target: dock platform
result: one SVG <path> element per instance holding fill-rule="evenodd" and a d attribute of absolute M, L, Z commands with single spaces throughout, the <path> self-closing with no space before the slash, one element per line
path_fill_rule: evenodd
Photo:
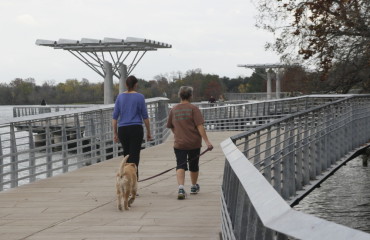
<path fill-rule="evenodd" d="M 195 195 L 190 195 L 184 200 L 177 200 L 177 186 L 175 170 L 144 182 L 139 183 L 139 195 L 129 211 L 119 211 L 116 206 L 115 175 L 121 161 L 121 157 L 115 158 L 70 172 L 5 191 L 0 193 L 0 239 L 54 240 L 81 239 L 88 240 L 149 239 L 153 240 L 158 239 L 219 239 L 221 229 L 220 206 L 220 190 L 225 159 L 219 144 L 228 137 L 238 134 L 238 132 L 207 132 L 208 136 L 215 148 L 201 157 L 199 183 L 201 187 L 199 194 Z M 165 143 L 142 150 L 139 169 L 141 180 L 175 166 L 175 155 L 173 151 L 173 139 L 172 134 Z M 186 190 L 190 193 L 190 178 L 187 172 L 185 184 Z"/>

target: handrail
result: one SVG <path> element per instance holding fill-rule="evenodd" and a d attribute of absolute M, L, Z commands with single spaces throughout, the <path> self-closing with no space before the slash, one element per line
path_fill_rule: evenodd
<path fill-rule="evenodd" d="M 240 208 L 235 212 L 234 225 L 234 233 L 223 231 L 223 239 L 256 239 L 260 240 L 267 239 L 274 239 L 275 231 L 280 235 L 279 239 L 283 239 L 281 234 L 297 239 L 314 240 L 336 239 L 337 240 L 362 240 L 369 239 L 370 234 L 344 226 L 307 214 L 291 209 L 290 207 L 238 148 L 236 147 L 230 138 L 220 143 L 227 160 L 225 168 L 226 179 L 223 181 L 229 181 L 228 186 L 233 189 L 232 196 L 224 196 L 227 190 L 223 185 L 222 206 L 223 212 L 228 210 L 227 202 L 233 201 Z M 259 220 L 261 224 L 250 222 L 243 222 L 243 218 L 249 217 Z M 223 214 L 230 214 L 224 212 Z"/>
<path fill-rule="evenodd" d="M 49 105 L 41 106 L 29 105 L 27 106 L 17 106 L 13 107 L 13 117 L 22 117 L 32 115 L 37 115 L 47 113 L 63 111 L 74 109 L 82 108 L 86 108 L 94 105 Z"/>
<path fill-rule="evenodd" d="M 94 106 L 90 107 L 36 115 L 21 117 L 8 121 L 4 121 L 0 122 L 0 191 L 6 189 L 14 187 L 43 178 L 66 172 L 91 164 L 109 159 L 113 157 L 117 157 L 120 152 L 120 144 L 113 144 L 112 116 L 114 105 Z M 168 111 L 168 98 L 155 98 L 146 100 L 146 104 L 150 121 L 152 133 L 154 140 L 150 142 L 144 142 L 141 147 L 148 147 L 159 144 L 165 141 L 170 132 L 166 127 L 166 122 Z"/>
<path fill-rule="evenodd" d="M 277 119 L 293 114 L 308 110 L 309 109 L 347 97 L 349 95 L 307 95 L 309 96 L 292 97 L 294 98 L 273 100 L 258 102 L 248 102 L 229 105 L 228 103 L 214 107 L 199 108 L 201 111 L 205 119 L 205 128 L 209 131 L 246 131 L 261 126 L 265 126 L 269 123 Z"/>
<path fill-rule="evenodd" d="M 298 226 L 300 225 L 286 225 L 287 219 L 280 217 L 285 216 L 293 217 L 294 221 L 298 223 L 307 220 L 309 225 L 319 221 L 315 218 L 306 216 L 285 207 L 295 204 L 317 184 L 324 179 L 341 164 L 345 163 L 353 152 L 368 145 L 364 145 L 370 138 L 370 95 L 353 95 L 341 99 L 286 116 L 267 124 L 234 136 L 221 145 L 228 160 L 225 167 L 223 186 L 223 216 L 230 215 L 228 218 L 223 217 L 223 233 L 227 233 L 224 239 L 244 238 L 251 239 L 271 239 L 274 234 L 271 230 L 275 230 L 282 240 L 291 235 L 300 239 L 313 239 L 317 231 L 322 232 L 321 228 L 308 235 L 301 235 L 292 227 L 290 230 L 283 226 Z M 359 239 L 369 239 L 369 234 L 353 230 L 355 236 Z M 355 239 L 357 238 L 336 238 L 335 231 L 326 239 Z M 274 220 L 263 219 L 263 215 L 267 210 Z M 262 184 L 251 172 L 259 172 L 258 179 L 264 179 Z M 325 222 L 325 226 L 339 230 L 339 228 Z M 279 217 L 273 217 L 275 213 L 285 208 L 283 213 L 278 213 Z M 265 202 L 266 206 L 262 208 L 258 207 L 259 202 Z M 244 185 L 247 181 L 252 181 L 254 185 Z M 258 200 L 253 200 L 254 196 L 258 194 Z M 244 188 L 240 189 L 239 182 L 243 184 Z M 325 239 L 322 236 L 315 239 Z M 244 165 L 247 160 L 249 166 Z M 279 201 L 275 196 L 279 194 Z M 240 211 L 247 211 L 246 215 Z M 250 163 L 255 167 L 249 167 Z M 280 220 L 285 224 L 279 224 Z M 267 189 L 266 183 L 270 184 Z M 275 197 L 271 198 L 272 193 Z M 280 203 L 285 200 L 284 204 Z"/>

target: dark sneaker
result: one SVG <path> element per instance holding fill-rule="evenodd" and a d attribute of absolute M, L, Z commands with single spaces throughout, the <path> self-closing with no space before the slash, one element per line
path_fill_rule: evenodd
<path fill-rule="evenodd" d="M 186 197 L 186 193 L 184 189 L 180 188 L 178 191 L 178 199 L 181 200 L 185 199 Z"/>
<path fill-rule="evenodd" d="M 192 194 L 196 194 L 200 191 L 200 187 L 199 184 L 197 184 L 192 186 L 191 185 L 191 189 L 190 193 Z"/>

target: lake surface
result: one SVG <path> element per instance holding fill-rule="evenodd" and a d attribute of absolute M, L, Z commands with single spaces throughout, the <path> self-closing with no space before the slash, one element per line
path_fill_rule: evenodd
<path fill-rule="evenodd" d="M 320 188 L 314 190 L 296 206 L 295 205 L 294 209 L 337 223 L 370 233 L 370 162 L 368 167 L 363 167 L 361 156 L 350 161 L 344 166 L 340 168 L 337 172 L 322 183 Z"/>

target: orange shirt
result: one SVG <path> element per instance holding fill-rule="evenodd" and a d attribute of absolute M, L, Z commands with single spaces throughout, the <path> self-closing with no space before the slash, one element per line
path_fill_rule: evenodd
<path fill-rule="evenodd" d="M 189 103 L 183 104 L 178 104 L 171 109 L 168 119 L 167 124 L 167 128 L 171 128 L 174 133 L 174 148 L 182 150 L 190 150 L 194 149 L 201 148 L 202 139 L 197 128 L 200 125 L 204 123 L 203 117 L 198 107 Z"/>

